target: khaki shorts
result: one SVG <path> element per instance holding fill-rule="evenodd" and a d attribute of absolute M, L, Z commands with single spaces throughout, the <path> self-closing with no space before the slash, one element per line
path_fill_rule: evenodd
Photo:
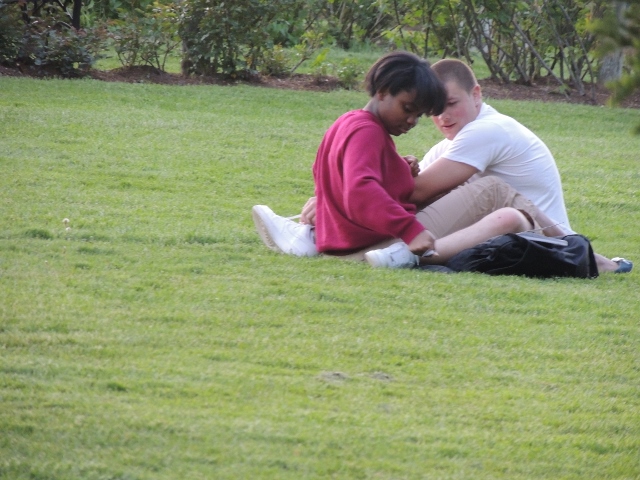
<path fill-rule="evenodd" d="M 417 212 L 416 217 L 420 223 L 436 237 L 440 238 L 467 227 L 475 223 L 489 214 L 501 208 L 508 207 L 516 208 L 525 214 L 530 220 L 536 217 L 538 210 L 532 202 L 523 196 L 502 180 L 496 177 L 487 176 L 458 187 L 425 208 Z M 401 240 L 397 239 L 390 239 L 354 253 L 339 257 L 348 260 L 364 260 L 364 254 L 369 251 L 386 247 Z M 535 220 L 533 228 L 540 228 Z"/>
<path fill-rule="evenodd" d="M 501 208 L 510 207 L 520 210 L 531 220 L 537 216 L 538 210 L 531 201 L 524 197 L 509 185 L 497 177 L 487 176 L 458 187 L 416 214 L 418 221 L 437 238 L 445 236 L 472 225 L 489 214 Z M 536 223 L 533 228 L 540 228 Z"/>

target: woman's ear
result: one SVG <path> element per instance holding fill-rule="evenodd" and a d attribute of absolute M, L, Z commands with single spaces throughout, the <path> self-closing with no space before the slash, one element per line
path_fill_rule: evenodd
<path fill-rule="evenodd" d="M 376 92 L 375 97 L 377 100 L 382 101 L 388 94 L 388 89 L 384 89 L 386 90 L 381 90 Z"/>

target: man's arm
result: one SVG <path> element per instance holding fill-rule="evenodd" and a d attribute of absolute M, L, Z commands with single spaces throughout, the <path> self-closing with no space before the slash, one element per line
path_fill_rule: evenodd
<path fill-rule="evenodd" d="M 431 164 L 416 177 L 415 182 L 415 188 L 410 201 L 418 205 L 423 205 L 428 204 L 435 199 L 467 181 L 470 178 L 480 170 L 467 164 L 443 158 L 440 158 Z"/>

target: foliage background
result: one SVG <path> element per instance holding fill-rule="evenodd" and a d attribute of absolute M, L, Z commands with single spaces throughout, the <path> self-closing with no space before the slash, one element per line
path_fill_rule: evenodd
<path fill-rule="evenodd" d="M 426 58 L 453 56 L 466 59 L 470 63 L 481 57 L 492 79 L 529 85 L 544 77 L 550 77 L 564 93 L 574 89 L 579 95 L 594 95 L 596 82 L 620 77 L 623 67 L 628 68 L 618 91 L 628 93 L 637 86 L 637 70 L 638 2 L 558 0 L 506 2 L 499 0 L 240 0 L 232 2 L 201 0 L 189 0 L 179 3 L 156 0 L 93 0 L 83 6 L 79 0 L 37 0 L 23 4 L 14 0 L 1 0 L 0 11 L 3 32 L 0 36 L 0 61 L 10 64 L 29 65 L 36 69 L 68 76 L 80 75 L 109 49 L 114 50 L 124 66 L 147 65 L 163 70 L 169 54 L 180 55 L 183 74 L 220 75 L 232 78 L 247 78 L 258 74 L 283 75 L 293 73 L 302 62 L 311 59 L 316 75 L 338 74 L 343 85 L 351 89 L 361 73 L 350 63 L 331 65 L 324 61 L 327 47 L 350 49 L 355 46 L 374 45 L 383 49 L 400 48 L 416 52 Z M 607 38 L 615 48 L 614 78 L 606 68 L 611 62 L 597 57 L 596 51 Z M 627 47 L 628 57 L 622 54 L 622 47 Z"/>

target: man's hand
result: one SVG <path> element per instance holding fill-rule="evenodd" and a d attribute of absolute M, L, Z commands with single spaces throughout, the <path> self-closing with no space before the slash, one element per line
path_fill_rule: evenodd
<path fill-rule="evenodd" d="M 415 156 L 409 155 L 403 157 L 407 162 L 411 168 L 411 172 L 413 177 L 417 177 L 420 171 L 419 163 L 418 159 Z"/>
<path fill-rule="evenodd" d="M 300 218 L 300 223 L 315 226 L 316 212 L 317 197 L 310 197 L 303 207 Z"/>

